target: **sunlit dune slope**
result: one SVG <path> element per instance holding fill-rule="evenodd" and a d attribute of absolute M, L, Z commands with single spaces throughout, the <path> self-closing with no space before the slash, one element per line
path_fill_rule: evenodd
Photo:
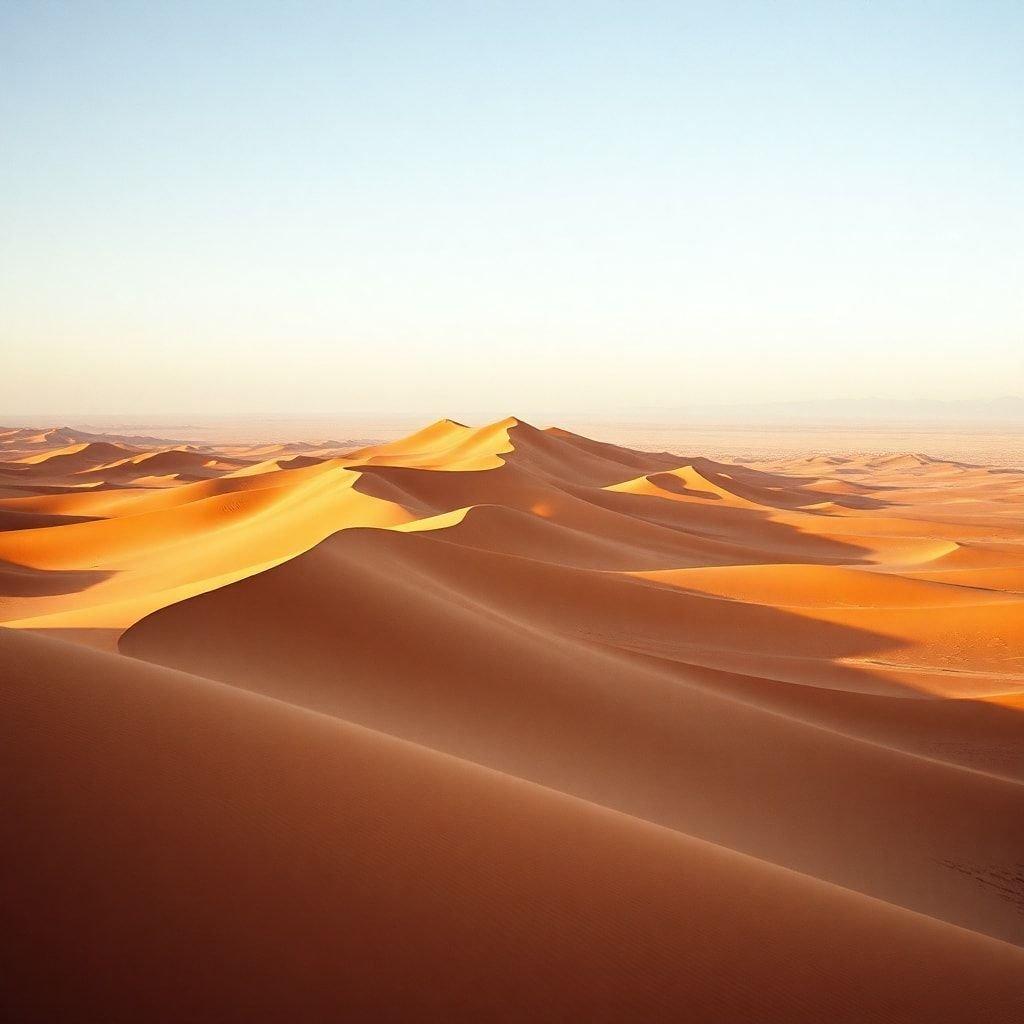
<path fill-rule="evenodd" d="M 7 777 L 16 779 L 5 856 L 15 879 L 20 995 L 44 1010 L 40 1019 L 68 1019 L 72 1008 L 103 1007 L 104 1019 L 331 1019 L 338 1010 L 379 1019 L 1019 1021 L 1024 1006 L 1024 474 L 915 456 L 821 456 L 747 465 L 635 450 L 508 418 L 479 428 L 443 419 L 399 441 L 349 451 L 323 444 L 202 446 L 49 429 L 0 431 L 0 625 Z M 48 986 L 41 966 L 60 971 L 66 983 Z"/>

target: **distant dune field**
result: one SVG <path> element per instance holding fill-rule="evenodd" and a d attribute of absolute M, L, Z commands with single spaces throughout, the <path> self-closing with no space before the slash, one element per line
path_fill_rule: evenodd
<path fill-rule="evenodd" d="M 847 453 L 875 456 L 912 451 L 942 460 L 983 464 L 991 467 L 1024 469 L 1024 428 L 1023 424 L 943 423 L 884 421 L 875 424 L 831 422 L 825 418 L 820 422 L 761 423 L 694 421 L 682 426 L 627 422 L 582 422 L 574 426 L 584 433 L 642 449 L 698 451 L 710 457 L 736 461 L 787 460 L 815 455 L 829 456 Z"/>
<path fill-rule="evenodd" d="M 832 444 L 680 431 L 690 455 L 655 451 L 666 432 L 620 430 L 630 448 L 510 418 L 478 428 L 446 420 L 389 440 L 175 443 L 154 432 L 0 428 L 0 771 L 4 780 L 4 994 L 15 1021 L 951 1021 L 1020 1022 L 1024 1017 L 1024 471 L 1011 444 L 1003 458 L 931 445 Z"/>

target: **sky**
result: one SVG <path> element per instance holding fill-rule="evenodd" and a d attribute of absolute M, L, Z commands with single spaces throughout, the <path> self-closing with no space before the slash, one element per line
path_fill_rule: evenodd
<path fill-rule="evenodd" d="M 12 0 L 0 6 L 0 413 L 278 415 L 391 413 L 462 418 L 612 416 L 706 405 L 866 398 L 981 399 L 1024 392 L 1024 5 L 1017 0 L 863 2 L 557 2 L 113 3 Z"/>

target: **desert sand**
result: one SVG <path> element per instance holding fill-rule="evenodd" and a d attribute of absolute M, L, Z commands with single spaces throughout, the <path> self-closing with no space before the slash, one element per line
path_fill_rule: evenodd
<path fill-rule="evenodd" d="M 477 428 L 444 419 L 403 438 L 354 449 L 332 442 L 178 444 L 153 436 L 0 428 L 0 693 L 3 703 L 5 996 L 15 1019 L 135 1021 L 504 1020 L 583 1021 L 1022 1021 L 1024 999 L 1024 471 L 908 453 L 828 453 L 734 462 L 629 448 L 510 418 Z"/>

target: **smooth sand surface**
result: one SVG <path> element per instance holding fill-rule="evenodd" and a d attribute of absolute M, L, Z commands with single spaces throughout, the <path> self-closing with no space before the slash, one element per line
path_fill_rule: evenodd
<path fill-rule="evenodd" d="M 742 464 L 627 448 L 509 419 L 478 428 L 444 419 L 395 442 L 346 450 L 329 442 L 204 446 L 50 429 L 0 429 L 0 755 L 7 794 L 4 841 L 5 995 L 16 1020 L 364 1020 L 1021 1021 L 1024 1004 L 1024 473 L 909 454 L 831 454 Z"/>

